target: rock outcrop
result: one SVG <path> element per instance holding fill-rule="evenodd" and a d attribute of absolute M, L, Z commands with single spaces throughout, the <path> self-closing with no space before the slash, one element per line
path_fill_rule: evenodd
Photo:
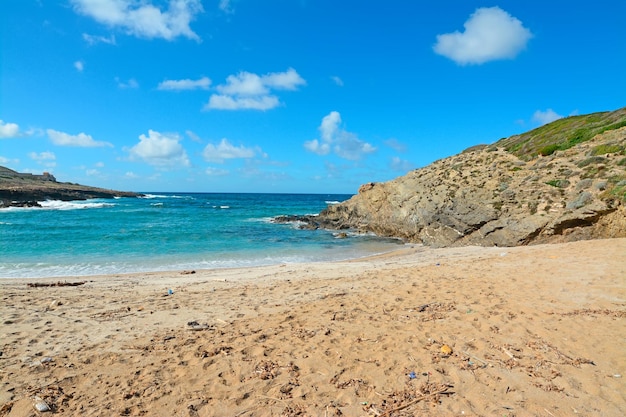
<path fill-rule="evenodd" d="M 72 183 L 57 182 L 54 176 L 48 173 L 42 175 L 38 175 L 19 173 L 4 167 L 0 167 L 0 208 L 13 206 L 26 207 L 38 206 L 38 201 L 51 200 L 59 200 L 66 201 L 99 198 L 130 197 L 137 197 L 142 195 L 138 193 L 119 191 L 86 186 Z"/>
<path fill-rule="evenodd" d="M 380 236 L 391 236 L 436 247 L 469 245 L 508 246 L 598 238 L 626 237 L 626 109 L 563 119 L 525 134 L 504 139 L 492 145 L 473 147 L 458 155 L 443 159 L 389 182 L 364 184 L 353 198 L 343 203 L 329 207 L 317 216 L 298 219 L 318 227 L 337 229 L 353 229 L 375 233 Z"/>

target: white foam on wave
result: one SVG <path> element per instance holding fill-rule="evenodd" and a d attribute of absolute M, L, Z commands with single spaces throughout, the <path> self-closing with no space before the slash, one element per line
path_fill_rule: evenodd
<path fill-rule="evenodd" d="M 341 202 L 339 201 L 325 201 L 325 204 L 330 205 L 334 205 L 341 204 Z"/>
<path fill-rule="evenodd" d="M 39 202 L 42 209 L 55 210 L 65 210 L 86 209 L 90 209 L 108 207 L 112 207 L 116 205 L 112 203 L 100 202 L 78 201 L 70 201 L 50 200 Z"/>
<path fill-rule="evenodd" d="M 147 199 L 165 198 L 178 199 L 196 199 L 192 196 L 188 196 L 170 195 L 150 194 L 146 194 L 138 198 Z"/>

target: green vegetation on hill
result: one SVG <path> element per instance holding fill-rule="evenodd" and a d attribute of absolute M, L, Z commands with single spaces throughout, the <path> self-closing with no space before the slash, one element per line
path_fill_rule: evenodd
<path fill-rule="evenodd" d="M 528 132 L 503 139 L 490 146 L 490 148 L 503 148 L 523 160 L 529 161 L 540 155 L 547 156 L 559 150 L 565 150 L 591 139 L 598 134 L 626 126 L 626 107 L 612 112 L 602 112 L 564 118 L 555 121 Z M 599 149 L 596 154 L 601 154 L 608 149 Z M 623 148 L 609 151 L 625 152 Z"/>

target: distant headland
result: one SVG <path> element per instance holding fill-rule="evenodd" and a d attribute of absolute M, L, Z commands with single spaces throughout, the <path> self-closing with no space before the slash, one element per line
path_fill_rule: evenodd
<path fill-rule="evenodd" d="M 20 173 L 5 167 L 0 166 L 0 208 L 13 207 L 39 207 L 39 201 L 54 200 L 70 201 L 75 200 L 84 200 L 96 198 L 133 197 L 141 197 L 140 193 L 120 191 L 100 188 L 65 182 L 58 182 L 50 172 L 43 172 L 42 174 Z"/>

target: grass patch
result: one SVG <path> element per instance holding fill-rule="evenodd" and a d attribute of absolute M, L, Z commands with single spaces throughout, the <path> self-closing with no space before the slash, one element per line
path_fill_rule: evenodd
<path fill-rule="evenodd" d="M 593 148 L 591 152 L 591 155 L 597 156 L 598 155 L 603 155 L 611 153 L 623 153 L 624 151 L 624 147 L 616 144 L 605 144 L 603 145 L 599 145 Z"/>
<path fill-rule="evenodd" d="M 626 107 L 612 112 L 604 112 L 563 118 L 528 132 L 501 140 L 490 146 L 489 149 L 502 148 L 524 160 L 530 160 L 540 155 L 548 156 L 559 150 L 565 150 L 591 139 L 600 133 L 626 126 Z"/>
<path fill-rule="evenodd" d="M 557 180 L 553 180 L 546 182 L 546 184 L 557 188 L 565 188 L 569 186 L 570 185 L 570 181 L 566 180 L 556 179 Z"/>

